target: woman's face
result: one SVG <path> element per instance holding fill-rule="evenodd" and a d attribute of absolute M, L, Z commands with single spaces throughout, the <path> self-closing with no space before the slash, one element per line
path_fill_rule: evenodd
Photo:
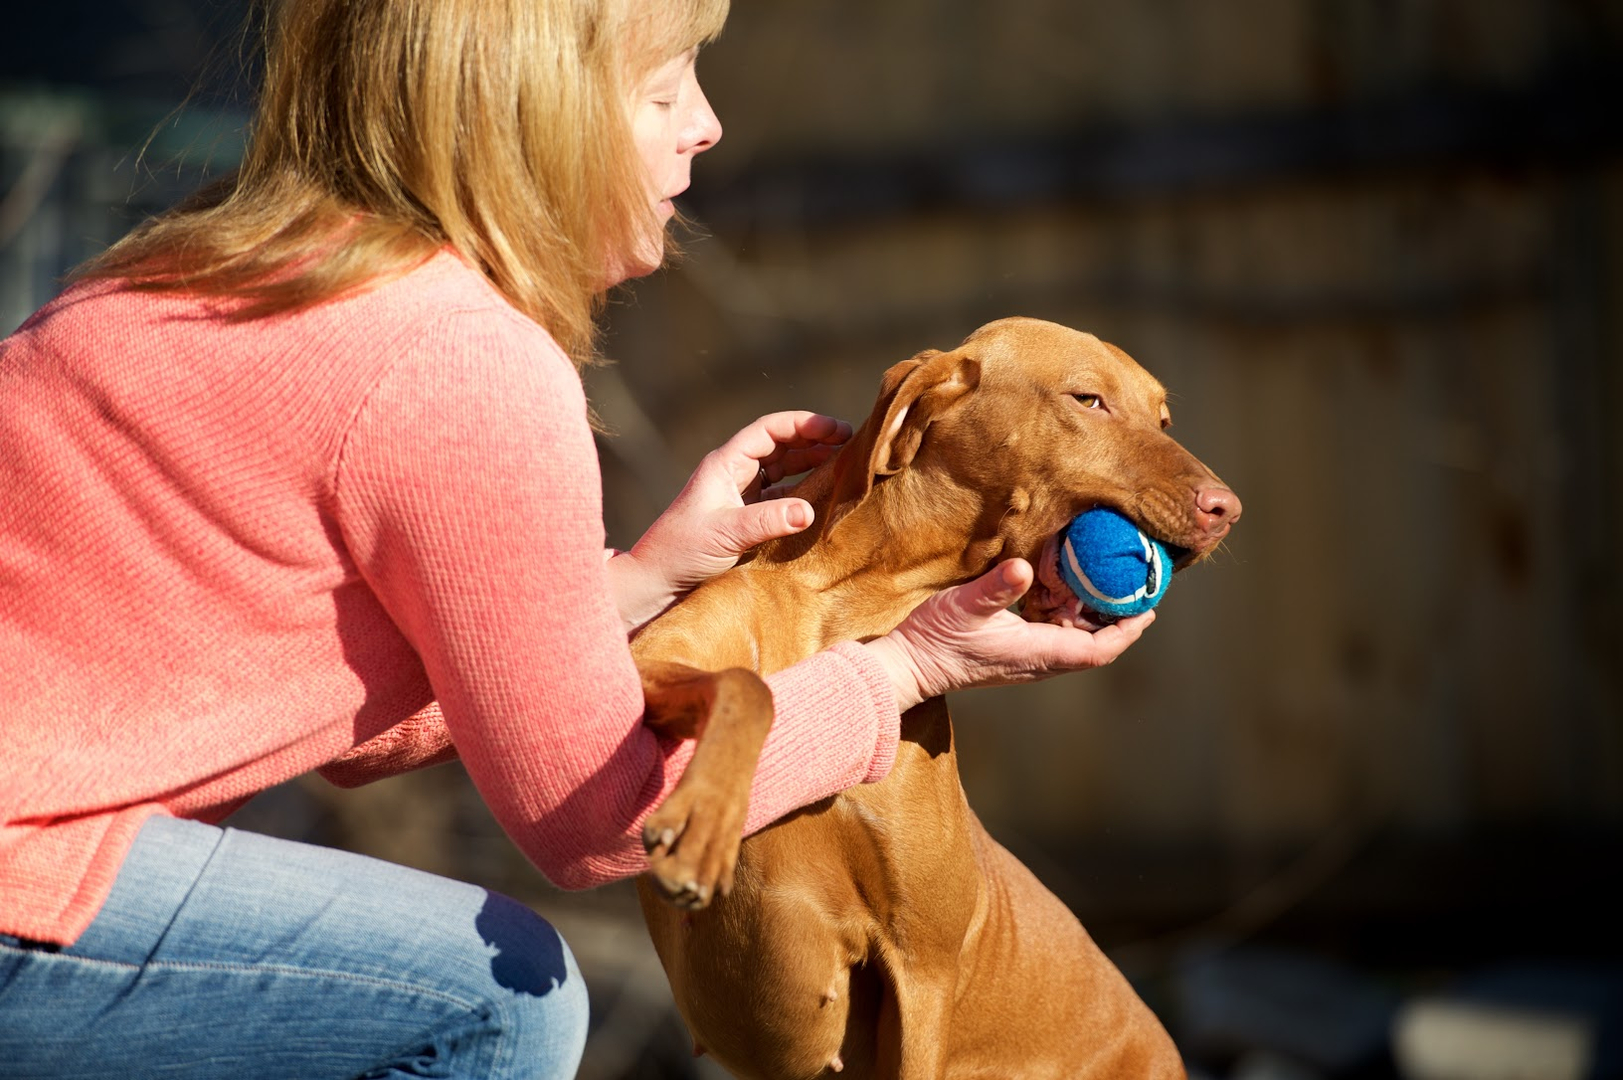
<path fill-rule="evenodd" d="M 648 190 L 654 213 L 649 233 L 642 238 L 628 277 L 646 273 L 658 267 L 664 256 L 665 226 L 675 212 L 671 200 L 689 186 L 692 158 L 717 143 L 723 131 L 699 84 L 696 73 L 697 47 L 656 68 L 635 90 L 632 105 L 633 138 L 646 171 Z"/>

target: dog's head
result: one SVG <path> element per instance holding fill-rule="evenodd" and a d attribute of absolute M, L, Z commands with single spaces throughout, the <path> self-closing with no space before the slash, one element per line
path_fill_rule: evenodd
<path fill-rule="evenodd" d="M 952 351 L 927 350 L 887 371 L 873 413 L 838 459 L 829 512 L 830 528 L 882 488 L 898 528 L 917 528 L 934 519 L 962 540 L 964 578 L 976 575 L 999 559 L 1018 556 L 1031 560 L 1043 578 L 1045 548 L 1075 515 L 1093 506 L 1112 506 L 1173 550 L 1179 570 L 1207 556 L 1239 517 L 1240 501 L 1212 472 L 1168 434 L 1171 418 L 1164 387 L 1124 352 L 1086 333 L 1035 319 L 1009 318 L 983 326 Z"/>

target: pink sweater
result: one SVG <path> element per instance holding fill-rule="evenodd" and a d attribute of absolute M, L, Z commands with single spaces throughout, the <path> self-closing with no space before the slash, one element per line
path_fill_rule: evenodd
<path fill-rule="evenodd" d="M 71 288 L 0 345 L 0 932 L 70 944 L 94 918 L 141 823 L 154 813 L 217 821 L 256 792 L 316 768 L 349 786 L 459 755 L 504 829 L 553 882 L 586 888 L 644 869 L 638 825 L 678 777 L 690 751 L 641 727 L 641 690 L 606 580 L 599 472 L 582 389 L 574 368 L 544 330 L 509 307 L 479 273 L 444 253 L 407 275 L 365 293 L 289 315 L 235 324 L 198 299 L 135 293 L 103 282 Z M 770 678 L 778 711 L 753 788 L 749 830 L 845 787 L 883 777 L 894 757 L 898 722 L 889 680 L 862 648 L 841 645 Z"/>

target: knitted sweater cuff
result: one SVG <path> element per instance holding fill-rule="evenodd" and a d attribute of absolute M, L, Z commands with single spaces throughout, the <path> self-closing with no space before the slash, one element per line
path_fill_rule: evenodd
<path fill-rule="evenodd" d="M 859 685 L 868 695 L 874 715 L 878 718 L 876 726 L 874 752 L 867 771 L 861 782 L 872 783 L 885 779 L 894 764 L 899 740 L 900 717 L 893 686 L 888 675 L 882 666 L 863 645 L 855 642 L 844 642 L 832 646 L 829 651 L 845 659 L 853 669 Z"/>

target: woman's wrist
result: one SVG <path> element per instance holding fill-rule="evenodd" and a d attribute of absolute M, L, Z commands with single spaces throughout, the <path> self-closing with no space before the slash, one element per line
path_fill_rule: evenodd
<path fill-rule="evenodd" d="M 661 613 L 674 601 L 675 595 L 668 582 L 662 575 L 651 572 L 630 552 L 606 552 L 607 557 L 605 566 L 611 597 L 629 634 Z"/>
<path fill-rule="evenodd" d="M 866 642 L 863 646 L 878 663 L 890 679 L 896 698 L 899 712 L 904 712 L 923 701 L 925 697 L 921 690 L 916 668 L 906 647 L 888 634 Z"/>

